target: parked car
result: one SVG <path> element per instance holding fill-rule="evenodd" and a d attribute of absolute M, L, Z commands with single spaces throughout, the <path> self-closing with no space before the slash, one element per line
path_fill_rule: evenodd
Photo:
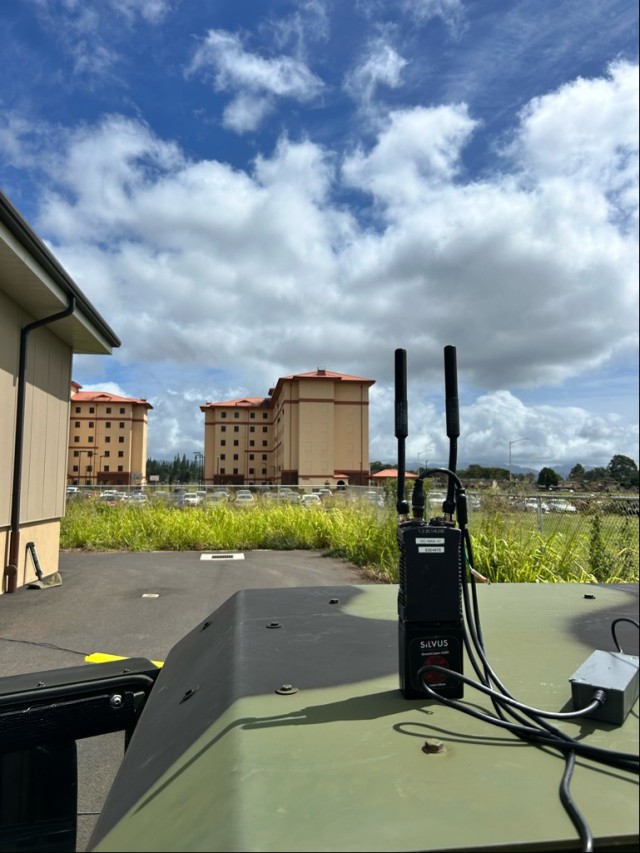
<path fill-rule="evenodd" d="M 292 490 L 287 488 L 283 488 L 278 491 L 276 495 L 276 499 L 280 501 L 287 502 L 298 502 L 300 499 L 300 495 Z"/>
<path fill-rule="evenodd" d="M 229 500 L 229 493 L 225 491 L 220 490 L 216 490 L 209 495 L 209 500 L 216 502 L 225 502 Z"/>
<path fill-rule="evenodd" d="M 549 512 L 549 506 L 546 502 L 537 500 L 536 498 L 530 498 L 523 501 L 522 507 L 525 512 L 538 512 L 539 510 L 544 513 Z"/>
<path fill-rule="evenodd" d="M 201 504 L 202 500 L 201 496 L 195 493 L 189 493 L 191 492 L 181 495 L 178 502 L 179 506 L 185 507 L 186 506 L 197 506 Z"/>
<path fill-rule="evenodd" d="M 566 512 L 573 513 L 577 512 L 577 507 L 564 499 L 552 499 L 548 501 L 548 510 L 551 512 Z"/>
<path fill-rule="evenodd" d="M 128 501 L 132 505 L 143 505 L 148 503 L 148 498 L 146 494 L 142 493 L 134 493 L 129 496 Z"/>
<path fill-rule="evenodd" d="M 301 500 L 301 505 L 305 507 L 317 507 L 317 508 L 322 506 L 322 500 L 319 494 L 315 493 L 311 493 L 302 495 Z"/>
<path fill-rule="evenodd" d="M 253 505 L 256 501 L 255 497 L 252 492 L 248 491 L 238 491 L 236 494 L 234 503 L 238 506 L 248 506 Z"/>

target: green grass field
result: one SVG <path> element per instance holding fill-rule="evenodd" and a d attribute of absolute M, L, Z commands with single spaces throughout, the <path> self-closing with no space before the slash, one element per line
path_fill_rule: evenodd
<path fill-rule="evenodd" d="M 61 527 L 61 549 L 153 551 L 158 550 L 203 550 L 309 549 L 346 560 L 381 582 L 397 583 L 398 553 L 396 541 L 396 518 L 394 510 L 356 504 L 325 509 L 263 503 L 241 510 L 228 504 L 181 508 L 158 504 L 139 506 L 101 504 L 78 500 L 69 502 Z M 544 534 L 539 531 L 535 514 L 477 511 L 470 524 L 474 568 L 492 582 L 638 582 L 638 519 L 633 517 L 578 515 L 548 520 Z"/>

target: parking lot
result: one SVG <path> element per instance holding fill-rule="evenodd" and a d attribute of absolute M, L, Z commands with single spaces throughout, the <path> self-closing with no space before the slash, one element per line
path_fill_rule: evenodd
<path fill-rule="evenodd" d="M 368 583 L 358 570 L 340 560 L 322 557 L 319 553 L 307 551 L 258 551 L 250 552 L 190 552 L 112 553 L 62 552 L 60 560 L 61 585 L 40 590 L 20 589 L 14 594 L 0 596 L 0 676 L 7 676 L 81 665 L 87 656 L 97 653 L 128 657 L 143 657 L 161 663 L 174 645 L 239 589 L 312 586 L 332 587 Z M 77 850 L 83 852 L 123 754 L 125 737 L 120 732 L 78 742 L 79 793 Z"/>

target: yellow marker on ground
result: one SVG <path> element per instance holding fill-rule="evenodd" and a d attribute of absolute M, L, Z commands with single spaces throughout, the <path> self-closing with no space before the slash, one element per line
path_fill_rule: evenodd
<path fill-rule="evenodd" d="M 92 663 L 103 663 L 111 661 L 129 659 L 125 656 L 121 656 L 98 652 L 85 656 L 85 661 Z M 162 668 L 164 661 L 151 661 L 152 664 L 159 668 Z"/>

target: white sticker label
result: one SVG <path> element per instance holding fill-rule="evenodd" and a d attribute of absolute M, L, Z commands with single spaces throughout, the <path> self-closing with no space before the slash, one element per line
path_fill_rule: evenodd
<path fill-rule="evenodd" d="M 437 545 L 444 544 L 445 540 L 444 537 L 428 537 L 424 538 L 416 538 L 416 544 L 421 545 Z"/>
<path fill-rule="evenodd" d="M 418 553 L 444 553 L 446 549 L 442 546 L 419 546 L 418 549 Z"/>

